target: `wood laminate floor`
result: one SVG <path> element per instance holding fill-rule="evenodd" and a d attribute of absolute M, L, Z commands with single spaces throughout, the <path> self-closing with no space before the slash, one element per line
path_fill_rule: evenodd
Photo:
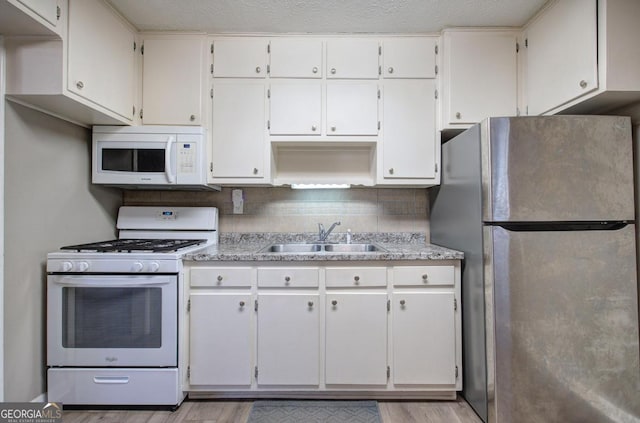
<path fill-rule="evenodd" d="M 67 423 L 198 423 L 245 423 L 249 416 L 253 401 L 203 400 L 187 400 L 175 412 L 165 411 L 65 411 L 63 421 Z M 482 423 L 467 403 L 462 398 L 455 401 L 379 401 L 380 412 L 383 423 Z"/>

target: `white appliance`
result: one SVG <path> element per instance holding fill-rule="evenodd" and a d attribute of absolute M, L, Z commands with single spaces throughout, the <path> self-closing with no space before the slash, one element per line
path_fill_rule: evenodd
<path fill-rule="evenodd" d="M 219 186 L 207 184 L 207 170 L 209 166 L 206 144 L 206 130 L 201 127 L 175 126 L 93 126 L 92 159 L 92 183 L 131 189 L 170 189 L 193 190 L 220 190 Z"/>
<path fill-rule="evenodd" d="M 47 338 L 48 400 L 69 405 L 179 405 L 184 397 L 180 384 L 184 370 L 181 365 L 180 330 L 183 292 L 182 258 L 185 253 L 197 251 L 218 243 L 218 215 L 216 207 L 129 207 L 120 207 L 117 224 L 120 236 L 115 240 L 68 246 L 47 255 Z"/>

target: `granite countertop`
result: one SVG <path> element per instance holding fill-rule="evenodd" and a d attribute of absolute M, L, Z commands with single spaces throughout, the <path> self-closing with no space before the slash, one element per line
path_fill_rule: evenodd
<path fill-rule="evenodd" d="M 346 261 L 369 260 L 455 260 L 464 258 L 464 254 L 459 251 L 428 243 L 424 233 L 354 233 L 352 237 L 352 243 L 374 243 L 387 251 L 355 253 L 320 252 L 298 253 L 283 253 L 259 252 L 268 246 L 277 243 L 317 243 L 317 234 L 309 233 L 227 233 L 220 235 L 219 244 L 194 253 L 185 254 L 184 259 L 195 261 Z M 342 233 L 329 236 L 328 243 L 345 243 L 346 234 Z"/>

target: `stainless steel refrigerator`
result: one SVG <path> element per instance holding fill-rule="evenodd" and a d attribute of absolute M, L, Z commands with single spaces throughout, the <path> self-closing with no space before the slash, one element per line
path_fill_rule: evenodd
<path fill-rule="evenodd" d="M 463 396 L 486 423 L 558 422 L 640 422 L 640 375 L 638 329 L 638 295 L 631 126 L 629 118 L 604 116 L 553 116 L 539 117 L 491 118 L 471 128 L 442 145 L 442 184 L 431 192 L 431 242 L 464 251 L 462 282 L 463 353 Z"/>

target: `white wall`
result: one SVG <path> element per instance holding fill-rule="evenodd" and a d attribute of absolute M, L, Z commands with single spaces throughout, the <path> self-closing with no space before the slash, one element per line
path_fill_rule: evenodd
<path fill-rule="evenodd" d="M 46 253 L 68 244 L 93 241 L 115 237 L 115 219 L 117 208 L 122 203 L 122 193 L 117 190 L 93 187 L 90 183 L 90 131 L 86 129 L 7 101 L 5 105 L 5 141 L 4 228 L 5 250 L 4 285 L 4 401 L 30 401 L 46 391 L 45 368 Z"/>

